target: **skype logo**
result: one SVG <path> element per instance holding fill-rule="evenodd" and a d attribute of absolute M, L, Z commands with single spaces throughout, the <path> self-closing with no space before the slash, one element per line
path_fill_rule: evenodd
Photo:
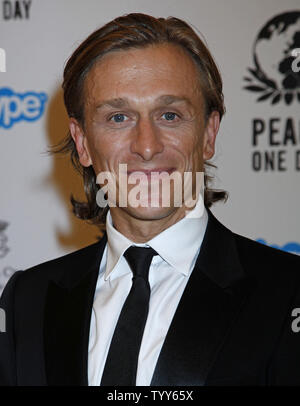
<path fill-rule="evenodd" d="M 38 93 L 34 92 L 18 93 L 14 92 L 12 89 L 4 87 L 6 88 L 0 88 L 0 126 L 7 129 L 12 127 L 15 123 L 23 120 L 26 121 L 33 121 L 37 120 L 41 117 L 43 113 L 45 108 L 45 104 L 47 100 L 47 96 L 44 92 Z"/>
<path fill-rule="evenodd" d="M 266 240 L 260 238 L 260 239 L 255 240 L 258 242 L 265 245 L 269 245 L 271 247 L 287 252 L 298 255 L 300 255 L 300 243 L 296 242 L 287 242 L 287 243 L 282 245 L 282 246 L 275 244 L 268 244 L 266 241 Z"/>

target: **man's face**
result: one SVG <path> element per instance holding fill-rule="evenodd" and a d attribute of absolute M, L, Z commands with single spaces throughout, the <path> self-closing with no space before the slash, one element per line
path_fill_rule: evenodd
<path fill-rule="evenodd" d="M 184 172 L 203 172 L 203 162 L 213 156 L 215 139 L 219 124 L 219 116 L 217 112 L 212 113 L 206 124 L 204 116 L 204 102 L 201 92 L 196 65 L 183 49 L 174 45 L 164 44 L 145 48 L 114 52 L 105 55 L 89 72 L 85 81 L 84 94 L 84 108 L 85 124 L 83 129 L 73 118 L 70 123 L 71 135 L 75 141 L 81 164 L 85 166 L 93 166 L 96 175 L 106 170 L 118 176 L 120 164 L 127 164 L 128 176 L 134 171 L 142 171 L 148 180 L 150 189 L 151 172 L 160 172 L 165 171 L 169 174 L 176 171 L 183 175 Z M 129 199 L 129 206 L 117 209 L 124 210 L 128 215 L 142 219 L 159 219 L 167 216 L 176 210 L 183 210 L 172 205 L 174 190 L 171 190 L 171 207 L 163 207 L 160 200 L 159 207 L 131 207 Z M 137 185 L 127 184 L 128 193 Z M 122 185 L 117 185 L 117 203 L 119 189 Z"/>

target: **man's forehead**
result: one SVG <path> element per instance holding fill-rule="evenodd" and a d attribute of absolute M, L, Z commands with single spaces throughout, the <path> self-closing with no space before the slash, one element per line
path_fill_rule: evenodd
<path fill-rule="evenodd" d="M 192 104 L 188 97 L 175 95 L 171 95 L 167 94 L 168 95 L 161 95 L 159 96 L 154 100 L 156 104 L 160 105 L 160 104 L 164 105 L 179 104 L 184 103 L 188 105 Z M 125 98 L 117 97 L 119 98 L 114 98 L 102 101 L 96 104 L 96 109 L 100 109 L 104 107 L 111 107 L 120 108 L 129 107 L 131 103 L 130 99 L 126 97 Z"/>
<path fill-rule="evenodd" d="M 95 104 L 99 108 L 105 105 L 110 105 L 114 107 L 124 107 L 130 102 L 134 102 L 135 99 L 141 101 L 147 98 L 153 102 L 166 104 L 181 103 L 190 103 L 192 99 L 201 99 L 201 86 L 199 78 L 199 72 L 194 60 L 183 50 L 177 46 L 172 45 L 158 45 L 150 47 L 118 51 L 114 51 L 107 54 L 97 62 L 86 76 L 85 85 L 85 95 L 91 103 Z"/>

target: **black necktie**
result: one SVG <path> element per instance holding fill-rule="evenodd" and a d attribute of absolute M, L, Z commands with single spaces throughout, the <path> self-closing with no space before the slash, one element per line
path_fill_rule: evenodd
<path fill-rule="evenodd" d="M 152 248 L 148 248 L 132 246 L 124 253 L 124 255 L 133 273 L 132 286 L 121 311 L 114 333 L 111 343 L 103 373 L 101 382 L 101 386 L 135 386 L 139 351 L 146 321 L 148 313 L 150 294 L 150 287 L 148 279 L 149 268 L 154 255 L 159 255 Z"/>

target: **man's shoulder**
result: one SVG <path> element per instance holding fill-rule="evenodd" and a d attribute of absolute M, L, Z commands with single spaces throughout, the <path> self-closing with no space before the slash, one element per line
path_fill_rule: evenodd
<path fill-rule="evenodd" d="M 280 260 L 285 261 L 294 261 L 300 263 L 300 256 L 281 250 L 251 239 L 247 237 L 233 232 L 235 239 L 240 250 L 244 252 L 244 253 L 252 256 L 255 252 L 256 255 L 263 256 L 264 258 Z"/>
<path fill-rule="evenodd" d="M 259 272 L 263 269 L 265 271 L 269 270 L 273 272 L 277 270 L 295 273 L 300 276 L 300 256 L 271 247 L 251 239 L 246 236 L 235 233 L 232 229 L 228 228 L 221 222 L 209 211 L 209 217 L 211 226 L 211 230 L 214 230 L 213 236 L 215 240 L 220 233 L 222 243 L 227 244 L 229 251 L 234 247 L 237 252 L 240 261 L 243 266 L 252 273 Z M 231 251 L 226 254 L 229 255 L 234 254 Z M 228 241 L 233 241 L 233 245 L 229 244 Z M 209 241 L 213 241 L 211 237 Z"/>
<path fill-rule="evenodd" d="M 296 255 L 273 248 L 236 233 L 225 226 L 211 214 L 210 217 L 210 234 L 208 239 L 210 247 L 206 243 L 206 248 L 209 248 L 214 255 L 215 251 L 222 253 L 222 259 L 218 261 L 222 263 L 221 268 L 226 272 L 227 267 L 239 270 L 239 274 L 252 281 L 253 284 L 257 286 L 258 290 L 264 294 L 268 294 L 281 292 L 286 297 L 290 297 L 296 289 L 300 292 L 300 257 Z M 221 249 L 210 248 L 217 244 L 221 244 L 225 246 Z M 214 256 L 211 255 L 212 261 L 215 261 Z"/>
<path fill-rule="evenodd" d="M 260 276 L 262 272 L 267 277 L 278 274 L 281 274 L 285 276 L 295 277 L 300 282 L 300 256 L 271 247 L 241 235 L 233 233 L 236 243 L 240 260 L 247 272 L 253 274 Z"/>
<path fill-rule="evenodd" d="M 99 249 L 102 239 L 94 243 L 84 247 L 72 252 L 65 254 L 61 256 L 38 264 L 26 269 L 19 273 L 23 280 L 27 278 L 28 282 L 35 280 L 37 281 L 39 280 L 58 279 L 69 269 L 75 268 L 82 264 L 82 266 L 97 255 L 99 253 Z"/>

